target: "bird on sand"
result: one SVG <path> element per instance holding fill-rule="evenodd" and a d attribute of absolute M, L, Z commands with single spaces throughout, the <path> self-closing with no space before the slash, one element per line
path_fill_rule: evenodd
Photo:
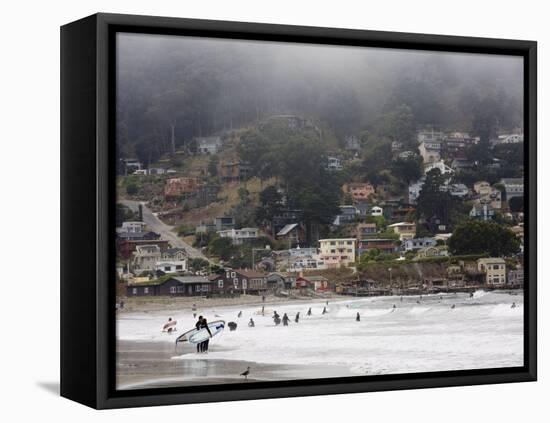
<path fill-rule="evenodd" d="M 247 367 L 247 368 L 244 372 L 240 374 L 240 376 L 244 376 L 246 380 L 250 372 L 250 367 Z"/>

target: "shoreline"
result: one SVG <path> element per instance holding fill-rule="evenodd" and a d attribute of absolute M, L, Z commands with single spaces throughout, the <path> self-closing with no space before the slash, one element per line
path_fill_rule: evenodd
<path fill-rule="evenodd" d="M 294 304 L 333 301 L 352 301 L 358 299 L 396 297 L 406 297 L 425 296 L 445 294 L 468 293 L 477 291 L 509 293 L 514 296 L 516 292 L 523 292 L 523 288 L 516 288 L 510 287 L 494 289 L 477 287 L 463 288 L 459 290 L 438 290 L 410 292 L 401 294 L 379 295 L 344 295 L 329 293 L 313 297 L 307 296 L 280 297 L 273 295 L 267 295 L 265 301 L 261 301 L 261 296 L 253 295 L 241 295 L 237 297 L 215 297 L 211 298 L 201 297 L 174 297 L 170 296 L 140 297 L 123 297 L 124 308 L 117 310 L 117 314 L 123 315 L 129 313 L 141 312 L 174 311 L 191 310 L 194 303 L 197 309 L 208 307 L 226 307 L 274 305 L 281 304 Z"/>

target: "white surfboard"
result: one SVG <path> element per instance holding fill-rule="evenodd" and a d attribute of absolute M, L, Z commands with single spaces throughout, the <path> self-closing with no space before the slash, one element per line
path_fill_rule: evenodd
<path fill-rule="evenodd" d="M 176 339 L 176 344 L 179 342 L 189 342 L 195 344 L 202 342 L 210 337 L 209 336 L 208 332 L 205 328 L 199 329 L 194 328 L 185 332 Z M 221 332 L 225 327 L 225 321 L 219 320 L 208 323 L 208 326 L 213 336 Z"/>

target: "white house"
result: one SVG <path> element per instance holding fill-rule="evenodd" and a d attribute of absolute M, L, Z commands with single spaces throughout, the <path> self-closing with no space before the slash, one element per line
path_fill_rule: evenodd
<path fill-rule="evenodd" d="M 370 215 L 373 216 L 377 217 L 379 216 L 383 216 L 383 211 L 382 207 L 377 206 L 373 206 L 371 209 Z"/>
<path fill-rule="evenodd" d="M 424 173 L 426 174 L 432 170 L 435 169 L 440 169 L 438 170 L 442 173 L 440 174 L 446 174 L 450 175 L 454 173 L 454 171 L 451 167 L 446 165 L 443 161 L 444 160 L 437 160 L 425 164 L 424 167 Z"/>
<path fill-rule="evenodd" d="M 327 169 L 330 170 L 334 170 L 339 171 L 343 169 L 343 167 L 339 158 L 335 157 L 328 157 L 327 159 L 328 163 L 327 164 Z"/>
<path fill-rule="evenodd" d="M 163 272 L 167 274 L 175 273 L 187 271 L 187 260 L 181 260 L 179 261 L 160 261 L 155 263 L 155 270 Z"/>
<path fill-rule="evenodd" d="M 127 221 L 122 223 L 121 232 L 130 233 L 140 233 L 144 231 L 146 224 L 142 222 L 136 221 Z"/>
<path fill-rule="evenodd" d="M 508 202 L 511 198 L 518 197 L 524 197 L 524 182 L 523 178 L 501 178 L 501 183 L 505 189 L 506 199 Z"/>
<path fill-rule="evenodd" d="M 216 154 L 220 149 L 222 145 L 221 137 L 217 136 L 211 137 L 200 137 L 196 138 L 197 146 L 197 152 L 200 154 Z"/>
<path fill-rule="evenodd" d="M 233 245 L 240 245 L 247 241 L 251 241 L 258 238 L 258 228 L 243 228 L 241 229 L 233 229 L 218 231 L 219 236 L 223 238 L 231 238 Z"/>

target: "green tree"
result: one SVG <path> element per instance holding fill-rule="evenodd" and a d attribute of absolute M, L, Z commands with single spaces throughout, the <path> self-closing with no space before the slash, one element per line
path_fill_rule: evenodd
<path fill-rule="evenodd" d="M 452 208 L 455 203 L 453 198 L 444 188 L 446 180 L 445 176 L 437 169 L 432 169 L 426 176 L 426 180 L 418 197 L 417 202 L 417 213 L 422 217 L 428 220 L 435 216 L 437 216 L 442 222 L 447 223 L 449 222 L 449 218 Z"/>
<path fill-rule="evenodd" d="M 136 195 L 138 192 L 139 191 L 138 186 L 135 182 L 129 182 L 126 187 L 126 191 L 128 195 Z"/>
<path fill-rule="evenodd" d="M 524 208 L 524 198 L 522 197 L 512 197 L 508 202 L 511 211 L 514 212 L 523 212 Z"/>
<path fill-rule="evenodd" d="M 391 167 L 392 174 L 399 179 L 409 185 L 411 181 L 418 180 L 422 175 L 422 159 L 418 156 L 415 156 L 404 159 L 399 158 L 393 161 Z"/>
<path fill-rule="evenodd" d="M 215 237 L 209 242 L 208 247 L 208 252 L 212 255 L 218 257 L 222 260 L 226 261 L 230 259 L 235 254 L 237 249 L 233 245 L 231 239 L 227 238 Z"/>
<path fill-rule="evenodd" d="M 449 241 L 449 249 L 452 254 L 456 255 L 479 254 L 488 254 L 492 256 L 500 257 L 518 253 L 520 249 L 520 242 L 513 232 L 506 227 L 493 222 L 476 221 L 470 220 L 457 226 L 452 235 Z"/>

